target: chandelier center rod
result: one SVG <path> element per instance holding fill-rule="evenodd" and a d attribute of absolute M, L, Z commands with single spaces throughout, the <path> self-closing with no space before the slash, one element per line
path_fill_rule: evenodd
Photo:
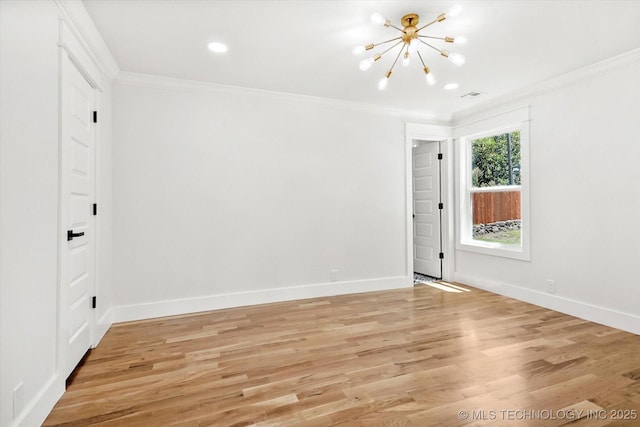
<path fill-rule="evenodd" d="M 419 15 L 414 13 L 404 15 L 401 19 L 401 23 L 404 27 L 403 32 L 402 39 L 405 44 L 410 44 L 412 40 L 417 39 L 419 30 L 417 26 L 419 22 Z"/>

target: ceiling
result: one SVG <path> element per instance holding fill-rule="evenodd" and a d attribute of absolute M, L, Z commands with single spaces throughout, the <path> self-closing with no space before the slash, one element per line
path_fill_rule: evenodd
<path fill-rule="evenodd" d="M 363 103 L 412 112 L 434 121 L 449 121 L 452 113 L 640 47 L 640 0 L 478 0 L 442 1 L 254 0 L 83 0 L 84 5 L 112 53 L 121 71 L 140 73 Z M 466 55 L 466 64 L 459 68 L 427 48 L 422 51 L 425 61 L 437 78 L 436 86 L 426 86 L 421 66 L 414 62 L 405 68 L 398 64 L 385 91 L 377 90 L 377 83 L 384 75 L 395 57 L 390 52 L 365 72 L 359 70 L 359 58 L 350 53 L 353 47 L 398 36 L 396 30 L 372 25 L 368 19 L 373 12 L 379 12 L 398 26 L 401 17 L 408 12 L 419 13 L 422 23 L 428 22 L 456 3 L 464 6 L 461 15 L 431 26 L 433 36 L 464 35 L 470 40 L 466 46 L 440 46 Z M 222 41 L 230 47 L 226 54 L 212 54 L 206 47 L 210 41 Z M 459 83 L 459 89 L 447 91 L 442 87 L 449 82 Z M 460 97 L 471 91 L 482 92 L 478 97 Z"/>

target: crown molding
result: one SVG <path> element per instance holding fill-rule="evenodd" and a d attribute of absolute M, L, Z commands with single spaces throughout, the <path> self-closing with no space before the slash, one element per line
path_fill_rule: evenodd
<path fill-rule="evenodd" d="M 66 22 L 72 32 L 89 56 L 96 67 L 111 81 L 117 76 L 120 70 L 108 47 L 96 28 L 94 23 L 80 0 L 54 0 L 61 14 L 62 19 Z"/>
<path fill-rule="evenodd" d="M 438 125 L 446 125 L 448 121 L 436 116 L 432 113 L 421 111 L 412 111 L 381 106 L 372 104 L 306 95 L 295 94 L 207 82 L 197 81 L 132 72 L 119 72 L 113 83 L 122 85 L 198 92 L 208 92 L 220 94 L 228 94 L 260 97 L 275 100 L 306 103 L 308 104 L 364 113 L 398 118 L 402 120 Z"/>
<path fill-rule="evenodd" d="M 620 67 L 640 61 L 640 48 L 638 48 L 627 52 L 563 74 L 492 99 L 474 106 L 454 112 L 452 121 L 455 126 L 462 123 L 466 123 L 477 114 L 484 112 L 495 107 L 500 107 L 510 103 L 518 102 L 522 103 L 526 99 L 559 89 L 579 82 L 594 75 L 599 74 Z"/>

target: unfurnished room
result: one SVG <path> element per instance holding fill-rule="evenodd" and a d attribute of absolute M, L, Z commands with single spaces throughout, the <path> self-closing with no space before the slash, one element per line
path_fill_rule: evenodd
<path fill-rule="evenodd" d="M 640 296 L 638 270 L 640 147 L 635 133 L 640 115 L 640 0 L 431 0 L 421 1 L 289 0 L 0 0 L 0 427 L 63 426 L 546 426 L 630 427 L 640 425 Z"/>

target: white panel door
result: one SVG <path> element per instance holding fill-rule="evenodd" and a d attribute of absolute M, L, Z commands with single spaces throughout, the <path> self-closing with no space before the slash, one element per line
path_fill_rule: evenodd
<path fill-rule="evenodd" d="M 62 374 L 66 377 L 70 374 L 86 352 L 90 348 L 93 323 L 92 302 L 94 283 L 94 245 L 95 241 L 92 211 L 95 183 L 95 126 L 93 122 L 93 113 L 95 101 L 95 90 L 85 79 L 77 68 L 65 55 L 62 65 L 62 105 L 61 126 L 62 130 L 61 151 L 61 206 L 60 213 L 62 233 L 61 262 L 61 308 Z"/>
<path fill-rule="evenodd" d="M 441 263 L 439 256 L 441 246 L 440 241 L 440 212 L 438 206 L 440 199 L 440 176 L 438 155 L 439 151 L 439 142 L 426 142 L 413 148 L 413 211 L 414 215 L 413 226 L 413 239 L 414 271 L 423 274 L 438 278 L 442 278 Z"/>

